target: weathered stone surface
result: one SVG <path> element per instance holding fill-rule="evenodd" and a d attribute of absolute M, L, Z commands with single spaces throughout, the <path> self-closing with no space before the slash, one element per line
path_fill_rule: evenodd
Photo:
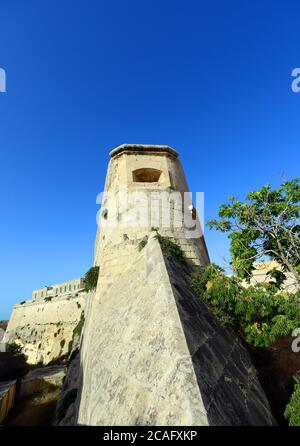
<path fill-rule="evenodd" d="M 252 425 L 257 424 L 270 425 L 274 422 L 266 399 L 247 353 L 234 335 L 218 323 L 204 302 L 194 296 L 190 288 L 188 279 L 189 269 L 181 264 L 164 259 L 159 242 L 151 236 L 147 244 L 109 289 L 103 288 L 90 304 L 87 316 L 90 320 L 85 330 L 81 351 L 82 386 L 78 403 L 78 424 L 90 425 Z"/>
<path fill-rule="evenodd" d="M 78 420 L 78 424 L 99 425 L 169 425 L 208 424 L 205 409 L 203 405 L 191 359 L 174 299 L 173 294 L 161 250 L 157 240 L 152 239 L 133 261 L 130 266 L 108 290 L 93 301 L 89 314 L 93 320 L 85 329 L 81 350 L 83 373 L 83 383 Z"/>
<path fill-rule="evenodd" d="M 71 298 L 55 298 L 49 302 L 37 301 L 38 302 L 30 301 L 22 305 L 15 305 L 6 331 L 3 340 L 4 343 L 16 343 L 21 347 L 22 351 L 27 357 L 28 363 L 33 364 L 41 363 L 46 365 L 53 360 L 68 353 L 73 335 L 73 331 L 78 323 L 88 297 L 90 293 L 81 293 L 79 296 Z"/>
<path fill-rule="evenodd" d="M 19 391 L 18 398 L 23 399 L 33 394 L 42 390 L 48 386 L 51 385 L 59 387 L 62 387 L 63 381 L 66 374 L 66 367 L 62 365 L 56 365 L 52 366 L 34 369 L 27 373 L 27 375 L 20 381 Z"/>

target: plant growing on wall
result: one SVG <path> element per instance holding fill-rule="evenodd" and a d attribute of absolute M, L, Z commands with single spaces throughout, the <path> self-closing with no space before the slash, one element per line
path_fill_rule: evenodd
<path fill-rule="evenodd" d="M 52 300 L 53 298 L 53 296 L 48 296 L 44 298 L 45 302 L 46 300 L 47 302 Z"/>
<path fill-rule="evenodd" d="M 180 245 L 169 238 L 161 235 L 157 232 L 156 236 L 155 237 L 159 242 L 163 253 L 165 257 L 171 257 L 175 259 L 180 262 L 182 262 L 186 259 Z"/>
<path fill-rule="evenodd" d="M 81 314 L 80 319 L 74 329 L 73 328 L 72 338 L 69 343 L 68 346 L 68 351 L 70 354 L 74 346 L 74 342 L 76 338 L 79 340 L 80 340 L 81 333 L 84 325 L 85 319 L 84 310 L 82 310 Z"/>
<path fill-rule="evenodd" d="M 139 241 L 138 246 L 138 251 L 140 251 L 147 245 L 148 241 L 147 239 L 143 239 Z"/>
<path fill-rule="evenodd" d="M 85 289 L 86 291 L 90 291 L 96 289 L 97 285 L 98 278 L 99 274 L 99 268 L 98 266 L 94 266 L 90 268 L 85 275 Z"/>

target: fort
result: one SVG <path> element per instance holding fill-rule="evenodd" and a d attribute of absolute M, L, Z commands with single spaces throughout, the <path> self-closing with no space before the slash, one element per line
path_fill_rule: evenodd
<path fill-rule="evenodd" d="M 27 357 L 27 361 L 31 364 L 47 364 L 60 357 L 67 354 L 72 342 L 73 336 L 73 332 L 79 321 L 84 310 L 87 294 L 84 288 L 84 278 L 73 279 L 73 280 L 51 286 L 46 286 L 32 291 L 32 299 L 15 304 L 3 340 L 4 344 L 15 344 L 20 347 L 22 351 Z"/>
<path fill-rule="evenodd" d="M 86 306 L 86 320 L 80 350 L 80 359 L 78 365 L 77 397 L 62 424 L 69 423 L 88 425 L 209 425 L 274 424 L 267 400 L 257 378 L 255 370 L 247 353 L 234 334 L 220 325 L 204 302 L 195 297 L 190 287 L 190 275 L 196 268 L 210 264 L 204 237 L 199 227 L 199 219 L 189 203 L 186 207 L 178 207 L 176 203 L 170 205 L 170 223 L 168 227 L 160 224 L 163 210 L 158 204 L 158 225 L 153 229 L 144 216 L 149 214 L 149 208 L 134 200 L 128 200 L 129 205 L 115 216 L 104 196 L 100 225 L 97 232 L 95 251 L 95 264 L 101 267 L 95 296 L 88 299 Z M 170 200 L 174 191 L 182 194 L 190 192 L 176 151 L 168 146 L 153 146 L 124 144 L 111 151 L 105 186 L 105 192 L 122 202 L 125 185 L 127 195 L 132 196 L 139 192 L 150 194 L 154 192 L 169 194 Z M 184 256 L 184 262 L 172 256 L 168 250 L 172 243 L 180 247 Z M 193 235 L 182 223 L 187 212 L 191 212 L 194 222 Z M 109 225 L 110 219 L 129 222 L 127 225 Z M 131 219 L 131 215 L 139 215 L 138 229 Z"/>
<path fill-rule="evenodd" d="M 85 293 L 80 280 L 34 290 L 32 301 L 15 306 L 5 336 L 7 342 L 18 342 L 31 362 L 44 361 L 69 352 L 67 346 L 84 309 L 85 323 L 81 335 L 79 353 L 70 364 L 57 410 L 61 413 L 67 399 L 72 398 L 62 416 L 56 418 L 56 425 L 174 425 L 178 426 L 237 425 L 276 425 L 267 399 L 257 377 L 256 371 L 246 350 L 234 333 L 220 324 L 205 302 L 195 296 L 190 283 L 191 274 L 200 267 L 209 265 L 210 261 L 198 214 L 191 200 L 186 202 L 185 197 L 190 195 L 178 152 L 169 146 L 124 144 L 111 151 L 100 214 L 100 224 L 96 234 L 94 266 L 99 266 L 99 276 L 95 292 Z M 166 208 L 169 215 L 168 224 L 165 219 Z"/>

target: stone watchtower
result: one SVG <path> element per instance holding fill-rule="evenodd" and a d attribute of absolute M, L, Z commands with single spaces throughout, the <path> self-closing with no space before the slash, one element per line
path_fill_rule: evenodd
<path fill-rule="evenodd" d="M 195 265 L 209 265 L 209 257 L 198 217 L 195 212 L 184 173 L 178 158 L 178 152 L 169 146 L 151 145 L 123 144 L 110 152 L 111 158 L 108 169 L 100 216 L 100 224 L 97 234 L 95 248 L 95 265 L 101 265 L 101 275 L 113 275 L 123 269 L 133 255 L 137 253 L 136 246 L 138 242 L 147 238 L 153 228 L 157 229 L 161 235 L 169 237 L 180 244 L 189 262 Z"/>
<path fill-rule="evenodd" d="M 194 295 L 190 279 L 196 265 L 208 265 L 209 259 L 197 215 L 191 201 L 185 198 L 188 188 L 176 151 L 167 146 L 122 145 L 112 151 L 106 181 L 95 248 L 95 263 L 101 268 L 95 295 L 90 297 L 86 305 L 85 323 L 80 350 L 80 369 L 75 424 L 108 426 L 117 425 L 270 425 L 274 423 L 268 402 L 260 385 L 248 354 L 235 335 L 220 324 L 202 299 Z M 162 247 L 153 227 L 161 234 L 177 241 L 185 253 L 184 260 L 168 256 Z"/>

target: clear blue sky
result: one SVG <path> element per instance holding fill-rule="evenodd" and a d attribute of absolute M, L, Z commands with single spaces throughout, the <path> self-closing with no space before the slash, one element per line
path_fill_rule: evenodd
<path fill-rule="evenodd" d="M 195 1 L 143 1 L 11 0 L 0 5 L 0 66 L 7 72 L 7 92 L 0 95 L 0 148 L 1 166 L 0 187 L 1 209 L 0 234 L 0 318 L 8 318 L 13 304 L 29 297 L 33 288 L 80 276 L 92 265 L 96 226 L 96 196 L 103 188 L 109 149 L 123 143 L 142 143 L 167 144 L 179 150 L 191 191 L 205 191 L 205 219 L 214 218 L 220 204 L 233 194 L 242 195 L 268 182 L 278 186 L 282 172 L 289 179 L 299 175 L 299 139 L 300 95 L 291 91 L 291 70 L 300 66 L 300 1 L 243 0 Z M 228 242 L 225 236 L 206 230 L 206 238 L 212 260 L 222 264 L 222 257 L 228 255 Z"/>

